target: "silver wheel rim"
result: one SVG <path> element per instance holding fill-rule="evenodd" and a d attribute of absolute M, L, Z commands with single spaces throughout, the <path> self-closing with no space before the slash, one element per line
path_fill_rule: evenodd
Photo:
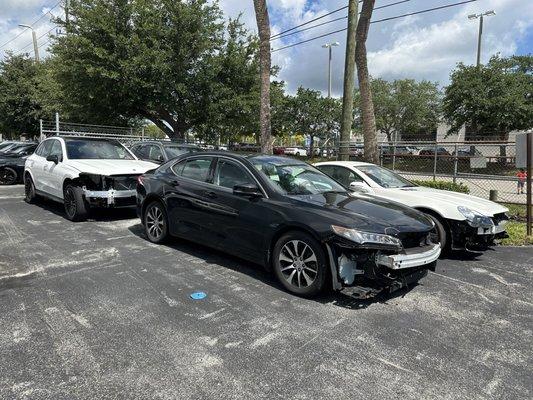
<path fill-rule="evenodd" d="M 160 210 L 158 206 L 152 206 L 148 211 L 146 217 L 146 226 L 148 234 L 154 239 L 158 239 L 162 236 L 164 229 L 164 219 L 162 211 Z"/>
<path fill-rule="evenodd" d="M 285 280 L 291 285 L 300 288 L 310 287 L 315 281 L 318 275 L 318 261 L 316 255 L 310 246 L 304 242 L 299 240 L 291 240 L 282 247 L 278 258 L 280 266 L 280 270 Z"/>

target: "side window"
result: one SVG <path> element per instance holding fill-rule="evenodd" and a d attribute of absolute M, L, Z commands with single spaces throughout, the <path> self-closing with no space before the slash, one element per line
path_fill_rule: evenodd
<path fill-rule="evenodd" d="M 347 187 L 353 182 L 363 182 L 361 178 L 352 171 L 346 168 L 342 167 L 334 167 L 331 174 L 332 178 L 336 180 L 342 184 Z"/>
<path fill-rule="evenodd" d="M 136 156 L 141 159 L 148 159 L 148 151 L 147 151 L 149 146 L 147 145 L 142 144 L 136 146 L 133 151 Z"/>
<path fill-rule="evenodd" d="M 333 171 L 333 166 L 329 165 L 322 165 L 317 167 L 320 171 L 328 175 L 328 176 L 332 176 Z"/>
<path fill-rule="evenodd" d="M 159 146 L 155 145 L 150 145 L 149 148 L 149 153 L 148 158 L 151 160 L 159 161 L 163 161 L 164 159 L 163 153 L 162 152 Z"/>
<path fill-rule="evenodd" d="M 52 142 L 51 148 L 49 154 L 50 155 L 57 155 L 61 161 L 62 157 L 62 149 L 61 142 L 58 140 L 54 140 L 50 141 Z"/>
<path fill-rule="evenodd" d="M 133 154 L 139 158 L 140 158 L 140 154 L 141 145 L 135 145 L 130 148 L 132 149 L 130 149 Z"/>
<path fill-rule="evenodd" d="M 36 153 L 40 156 L 46 158 L 50 153 L 52 145 L 53 140 L 45 140 L 47 141 L 43 141 L 39 146 Z"/>
<path fill-rule="evenodd" d="M 171 168 L 174 173 L 180 176 L 182 175 L 183 169 L 187 161 L 188 160 L 182 160 L 172 165 L 172 167 Z"/>
<path fill-rule="evenodd" d="M 202 158 L 197 158 L 189 159 L 185 160 L 185 163 L 181 172 L 181 176 L 187 178 L 203 182 L 206 182 L 209 175 L 210 166 L 212 161 L 212 157 L 206 157 Z"/>
<path fill-rule="evenodd" d="M 219 186 L 228 188 L 233 189 L 234 185 L 251 184 L 255 184 L 253 179 L 246 170 L 236 163 L 228 160 L 223 159 L 219 159 L 215 170 L 214 177 L 214 184 Z"/>

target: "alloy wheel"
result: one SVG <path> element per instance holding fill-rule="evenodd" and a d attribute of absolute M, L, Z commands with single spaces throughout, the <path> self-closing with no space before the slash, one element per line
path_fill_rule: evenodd
<path fill-rule="evenodd" d="M 64 194 L 64 204 L 67 215 L 71 218 L 76 214 L 76 203 L 75 194 L 72 188 L 73 187 L 67 187 Z"/>
<path fill-rule="evenodd" d="M 291 240 L 282 247 L 279 256 L 280 270 L 285 280 L 290 284 L 299 288 L 303 288 L 311 286 L 318 276 L 318 261 L 314 252 L 310 246 L 304 242 L 299 240 Z"/>
<path fill-rule="evenodd" d="M 15 183 L 17 178 L 16 172 L 13 169 L 9 168 L 3 168 L 0 172 L 0 185 L 10 185 Z"/>
<path fill-rule="evenodd" d="M 165 222 L 163 213 L 159 206 L 155 205 L 150 207 L 146 215 L 146 228 L 149 235 L 155 240 L 159 240 L 164 232 L 164 226 Z"/>

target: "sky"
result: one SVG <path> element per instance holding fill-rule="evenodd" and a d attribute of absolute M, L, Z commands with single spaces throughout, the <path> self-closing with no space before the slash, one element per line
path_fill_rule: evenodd
<path fill-rule="evenodd" d="M 486 62 L 491 56 L 498 53 L 504 56 L 533 53 L 533 0 L 479 0 L 474 2 L 432 12 L 371 24 L 367 45 L 370 75 L 377 78 L 429 80 L 444 85 L 449 81 L 449 74 L 458 62 L 469 64 L 475 63 L 479 20 L 469 20 L 468 15 L 494 9 L 496 16 L 485 17 L 482 47 L 482 62 Z M 297 46 L 273 52 L 273 63 L 281 68 L 277 79 L 286 81 L 288 92 L 294 93 L 299 86 L 320 90 L 325 94 L 327 90 L 327 50 L 321 47 L 326 43 L 339 42 L 339 46 L 333 48 L 332 78 L 334 97 L 342 94 L 346 32 L 341 32 Z M 41 56 L 46 56 L 46 43 L 55 30 L 49 17 L 63 13 L 59 0 L 0 0 L 0 57 L 8 50 L 33 54 L 30 30 L 20 28 L 17 24 L 30 24 L 39 19 L 35 25 Z M 267 0 L 273 35 L 347 5 L 347 0 Z M 462 1 L 458 0 L 408 0 L 395 5 L 374 11 L 373 20 L 382 19 Z M 234 18 L 239 15 L 251 32 L 257 32 L 252 0 L 217 0 L 226 17 Z M 273 50 L 347 27 L 346 20 L 341 20 L 272 41 Z M 346 9 L 325 17 L 310 26 L 348 15 Z M 400 0 L 376 0 L 376 8 L 397 2 Z"/>

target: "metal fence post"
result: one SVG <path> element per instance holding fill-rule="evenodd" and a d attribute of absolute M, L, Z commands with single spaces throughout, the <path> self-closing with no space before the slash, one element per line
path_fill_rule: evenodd
<path fill-rule="evenodd" d="M 57 111 L 55 114 L 56 133 L 57 136 L 59 136 L 60 129 L 59 114 Z"/>
<path fill-rule="evenodd" d="M 142 127 L 141 132 L 141 140 L 144 141 L 145 135 L 145 131 L 144 127 Z"/>
<path fill-rule="evenodd" d="M 459 143 L 455 142 L 454 159 L 454 166 L 453 181 L 454 185 L 456 183 L 458 170 L 458 144 Z"/>
<path fill-rule="evenodd" d="M 397 132 L 395 135 L 395 138 L 393 142 L 393 146 L 392 151 L 393 151 L 392 158 L 392 170 L 395 171 L 396 157 L 396 148 L 397 136 Z"/>
<path fill-rule="evenodd" d="M 43 120 L 41 119 L 39 119 L 39 127 L 40 131 L 39 140 L 40 142 L 43 138 Z"/>
<path fill-rule="evenodd" d="M 434 150 L 434 158 L 433 175 L 433 181 L 437 180 L 436 179 L 437 165 L 437 150 L 438 146 L 436 141 L 435 143 Z"/>

